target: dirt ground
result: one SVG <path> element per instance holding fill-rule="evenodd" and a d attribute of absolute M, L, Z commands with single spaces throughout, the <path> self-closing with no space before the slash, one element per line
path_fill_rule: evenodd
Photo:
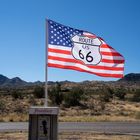
<path fill-rule="evenodd" d="M 68 132 L 62 132 L 64 133 L 59 133 L 59 140 L 140 140 L 140 136 L 136 136 L 122 135 L 111 135 L 99 134 L 92 132 L 70 132 L 66 133 Z M 0 133 L 0 140 L 28 140 L 28 134 L 25 132 L 16 132 L 12 133 Z"/>

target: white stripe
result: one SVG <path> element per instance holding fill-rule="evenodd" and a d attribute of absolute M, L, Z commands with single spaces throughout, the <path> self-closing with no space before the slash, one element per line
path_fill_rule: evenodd
<path fill-rule="evenodd" d="M 105 52 L 117 52 L 113 49 L 109 48 L 101 48 L 100 46 L 100 51 Z"/>
<path fill-rule="evenodd" d="M 122 67 L 123 69 L 124 65 L 123 63 L 119 64 L 109 63 L 104 62 L 100 62 L 98 65 L 98 66 L 102 66 L 115 67 Z M 51 56 L 63 58 L 70 58 L 71 59 L 72 58 L 73 60 L 73 57 L 69 55 L 64 54 L 56 53 L 49 52 L 48 55 Z"/>
<path fill-rule="evenodd" d="M 67 47 L 56 45 L 50 45 L 49 43 L 48 47 L 54 49 L 64 50 L 71 51 L 72 47 Z"/>
<path fill-rule="evenodd" d="M 71 55 L 59 53 L 52 52 L 48 52 L 48 55 L 53 56 L 59 57 L 66 58 L 74 59 L 75 58 Z M 103 60 L 104 59 L 113 60 L 125 60 L 120 56 L 112 56 L 102 55 Z M 114 63 L 113 62 L 113 64 L 114 64 Z"/>
<path fill-rule="evenodd" d="M 102 55 L 103 60 L 104 59 L 113 60 L 124 60 L 124 58 L 120 56 L 112 56 Z"/>
<path fill-rule="evenodd" d="M 97 69 L 93 68 L 95 69 L 92 68 L 92 69 L 84 65 L 76 63 L 69 62 L 65 62 L 54 60 L 52 60 L 48 59 L 48 63 L 54 64 L 58 64 L 64 66 L 74 66 L 78 68 L 80 68 L 87 71 L 92 72 L 99 73 L 114 74 L 123 74 L 123 71 L 116 71 L 112 70 L 114 71 L 110 70 L 103 70 Z"/>
<path fill-rule="evenodd" d="M 53 45 L 49 44 L 48 46 L 50 47 L 48 48 L 57 49 L 69 51 L 71 51 L 72 47 L 66 47 L 57 45 Z M 100 46 L 100 51 L 107 52 L 117 52 L 113 49 L 107 48 L 101 48 Z"/>

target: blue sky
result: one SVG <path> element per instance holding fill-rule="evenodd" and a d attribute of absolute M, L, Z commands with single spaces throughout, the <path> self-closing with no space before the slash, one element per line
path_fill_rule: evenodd
<path fill-rule="evenodd" d="M 24 80 L 29 81 L 45 81 L 45 19 L 48 18 L 68 26 L 75 28 L 86 30 L 94 33 L 97 35 L 102 37 L 105 41 L 119 52 L 125 57 L 125 69 L 124 74 L 131 73 L 136 73 L 140 72 L 140 7 L 140 0 L 99 0 L 101 1 L 93 0 L 0 0 L 0 73 L 11 78 L 14 77 L 20 77 Z M 94 75 L 89 74 L 70 70 L 65 70 L 61 69 L 49 68 L 48 71 L 48 80 L 58 81 L 67 80 L 73 81 L 96 80 L 118 80 L 115 78 L 105 78 Z"/>

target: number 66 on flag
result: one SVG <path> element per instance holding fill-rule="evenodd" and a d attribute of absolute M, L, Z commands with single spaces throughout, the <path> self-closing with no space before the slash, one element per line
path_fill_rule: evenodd
<path fill-rule="evenodd" d="M 48 65 L 49 67 L 53 67 L 67 69 L 78 70 L 76 71 L 86 72 L 100 76 L 107 77 L 112 77 L 119 78 L 123 77 L 124 65 L 124 60 L 123 56 L 114 49 L 108 45 L 99 37 L 93 34 L 86 31 L 80 30 L 66 26 L 63 25 L 58 23 L 51 20 L 47 20 L 48 30 L 47 28 L 48 36 Z"/>

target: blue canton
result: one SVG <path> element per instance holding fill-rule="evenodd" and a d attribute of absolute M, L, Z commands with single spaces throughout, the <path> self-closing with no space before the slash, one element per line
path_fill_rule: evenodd
<path fill-rule="evenodd" d="M 72 47 L 73 45 L 72 40 L 71 42 L 71 37 L 73 37 L 75 35 L 82 35 L 83 33 L 83 31 L 81 30 L 76 29 L 66 26 L 63 25 L 55 22 L 51 20 L 48 20 L 48 24 L 49 38 L 48 40 L 49 44 L 54 45 L 58 45 L 68 47 Z"/>

